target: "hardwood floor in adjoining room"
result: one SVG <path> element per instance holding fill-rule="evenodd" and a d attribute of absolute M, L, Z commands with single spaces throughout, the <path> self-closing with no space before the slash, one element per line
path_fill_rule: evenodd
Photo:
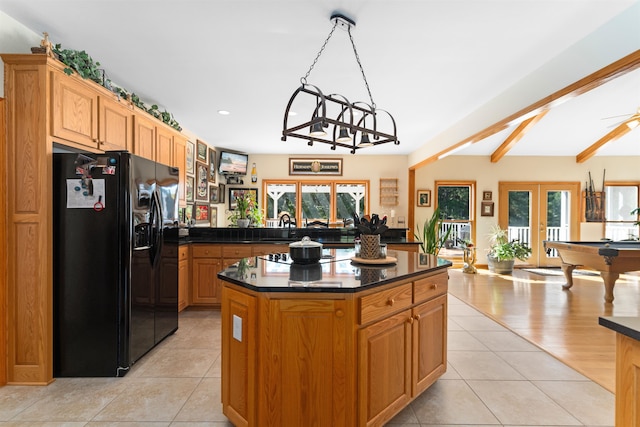
<path fill-rule="evenodd" d="M 640 276 L 635 273 L 621 275 L 614 288 L 615 301 L 611 304 L 605 303 L 603 282 L 599 275 L 574 275 L 574 286 L 568 291 L 561 287 L 565 283 L 564 276 L 544 276 L 518 269 L 511 275 L 498 275 L 479 268 L 478 274 L 464 274 L 458 269 L 450 269 L 449 293 L 467 303 L 514 332 L 533 343 L 610 391 L 615 391 L 615 333 L 598 324 L 598 316 L 640 316 Z"/>

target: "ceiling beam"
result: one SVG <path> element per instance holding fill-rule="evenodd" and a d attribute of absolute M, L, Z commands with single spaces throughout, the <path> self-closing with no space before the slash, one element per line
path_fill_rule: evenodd
<path fill-rule="evenodd" d="M 549 110 L 543 110 L 542 112 L 534 116 L 523 121 L 491 155 L 491 162 L 496 163 L 510 151 L 516 143 L 520 141 L 527 133 L 531 129 L 546 115 Z"/>
<path fill-rule="evenodd" d="M 618 139 L 632 130 L 627 124 L 627 120 L 619 125 L 610 132 L 576 156 L 576 163 L 582 163 L 594 156 L 601 147 L 610 142 L 614 141 Z"/>
<path fill-rule="evenodd" d="M 513 123 L 521 121 L 523 117 L 528 117 L 539 114 L 544 110 L 547 110 L 577 96 L 581 95 L 614 79 L 640 68 L 640 50 L 636 50 L 630 54 L 618 60 L 558 91 L 544 98 L 499 121 L 442 151 L 410 167 L 410 169 L 416 169 L 437 161 L 442 154 L 450 151 L 457 147 L 470 142 L 475 143 L 487 137 L 499 132 L 508 127 Z"/>

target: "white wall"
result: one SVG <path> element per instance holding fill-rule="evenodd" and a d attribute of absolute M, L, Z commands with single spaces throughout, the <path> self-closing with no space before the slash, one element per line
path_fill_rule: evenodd
<path fill-rule="evenodd" d="M 496 224 L 499 207 L 498 200 L 498 185 L 500 181 L 537 181 L 548 182 L 569 181 L 580 182 L 583 190 L 590 171 L 597 190 L 601 190 L 603 171 L 606 170 L 606 181 L 631 181 L 640 182 L 640 170 L 637 157 L 594 157 L 584 163 L 578 164 L 574 157 L 526 157 L 506 156 L 497 163 L 491 163 L 489 156 L 451 156 L 416 170 L 416 189 L 434 189 L 435 180 L 467 180 L 476 181 L 476 229 L 475 243 L 478 250 L 478 263 L 486 263 L 486 250 L 489 246 L 488 235 L 492 226 Z M 494 204 L 494 217 L 484 217 L 480 215 L 480 203 L 483 191 L 492 191 Z M 435 207 L 433 202 L 431 208 L 416 208 L 416 223 L 422 225 L 427 218 L 431 216 Z M 434 201 L 437 196 L 433 194 Z"/>
<path fill-rule="evenodd" d="M 29 48 L 39 46 L 42 36 L 30 30 L 20 23 L 8 15 L 0 11 L 0 53 L 31 53 Z M 0 81 L 4 81 L 4 64 L 0 59 Z M 4 97 L 4 85 L 0 85 L 0 97 Z"/>

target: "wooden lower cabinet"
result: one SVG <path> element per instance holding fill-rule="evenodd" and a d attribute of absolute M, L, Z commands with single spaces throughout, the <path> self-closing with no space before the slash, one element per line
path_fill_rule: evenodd
<path fill-rule="evenodd" d="M 189 245 L 181 245 L 178 249 L 178 310 L 179 312 L 185 309 L 190 304 L 189 293 L 190 283 L 189 279 L 190 275 L 189 254 Z"/>
<path fill-rule="evenodd" d="M 223 412 L 235 426 L 383 426 L 446 371 L 446 288 L 447 273 L 441 271 L 413 281 L 405 281 L 358 293 L 261 293 L 222 280 L 222 390 Z"/>
<path fill-rule="evenodd" d="M 616 333 L 616 391 L 615 426 L 640 426 L 640 342 L 621 333 Z"/>

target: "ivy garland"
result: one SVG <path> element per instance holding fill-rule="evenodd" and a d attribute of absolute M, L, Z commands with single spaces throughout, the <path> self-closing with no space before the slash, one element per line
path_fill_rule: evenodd
<path fill-rule="evenodd" d="M 178 131 L 182 130 L 178 122 L 174 119 L 173 115 L 165 110 L 161 112 L 156 104 L 147 107 L 135 93 L 130 93 L 126 90 L 113 84 L 110 79 L 106 78 L 104 70 L 99 68 L 100 64 L 84 51 L 80 51 L 68 49 L 62 49 L 60 44 L 56 44 L 52 48 L 58 59 L 67 66 L 64 70 L 65 74 L 70 75 L 75 71 L 84 79 L 89 79 L 112 91 L 122 98 L 131 101 L 134 105 L 170 126 Z"/>

